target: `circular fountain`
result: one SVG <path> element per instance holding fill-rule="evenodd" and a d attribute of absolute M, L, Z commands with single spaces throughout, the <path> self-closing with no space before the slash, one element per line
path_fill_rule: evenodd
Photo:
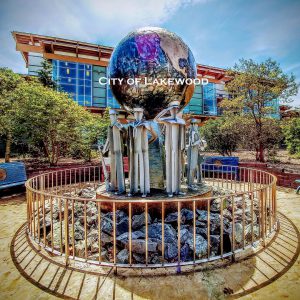
<path fill-rule="evenodd" d="M 197 120 L 192 119 L 188 128 L 182 114 L 182 110 L 192 97 L 194 85 L 189 83 L 196 77 L 195 61 L 189 47 L 177 36 L 161 28 L 144 28 L 131 33 L 122 40 L 112 54 L 109 71 L 112 91 L 115 97 L 132 118 L 125 123 L 119 121 L 116 110 L 110 110 L 110 123 L 106 144 L 100 147 L 101 166 L 87 167 L 51 172 L 34 177 L 26 183 L 28 208 L 28 230 L 30 238 L 48 251 L 65 257 L 67 264 L 71 259 L 106 266 L 140 268 L 149 267 L 177 267 L 179 271 L 181 266 L 194 265 L 240 255 L 248 255 L 260 246 L 264 246 L 276 228 L 276 178 L 269 173 L 253 169 L 219 165 L 208 165 L 203 163 L 200 139 Z M 153 184 L 159 175 L 162 179 L 158 187 Z M 155 142 L 158 150 L 150 151 Z M 157 79 L 170 79 L 161 84 Z"/>

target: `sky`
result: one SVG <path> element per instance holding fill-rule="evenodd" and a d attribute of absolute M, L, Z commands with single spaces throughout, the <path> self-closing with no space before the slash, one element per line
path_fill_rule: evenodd
<path fill-rule="evenodd" d="M 154 26 L 163 27 L 179 35 L 190 47 L 195 57 L 197 63 L 227 68 L 231 67 L 241 58 L 251 58 L 259 62 L 270 57 L 279 62 L 284 72 L 295 75 L 298 83 L 300 83 L 300 0 L 194 0 L 76 0 L 0 0 L 0 66 L 10 68 L 16 72 L 27 73 L 24 61 L 20 53 L 16 52 L 14 40 L 11 35 L 12 30 L 60 37 L 110 46 L 115 46 L 129 32 L 143 26 Z M 300 90 L 292 105 L 300 106 Z"/>

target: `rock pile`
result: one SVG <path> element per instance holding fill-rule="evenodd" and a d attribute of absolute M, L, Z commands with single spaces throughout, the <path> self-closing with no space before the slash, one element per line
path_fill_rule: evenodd
<path fill-rule="evenodd" d="M 221 241 L 221 204 L 223 208 L 223 247 L 224 253 L 232 251 L 232 231 L 234 227 L 235 245 L 236 249 L 243 246 L 243 235 L 246 244 L 251 242 L 252 232 L 255 239 L 259 237 L 259 223 L 257 202 L 254 198 L 254 212 L 251 216 L 251 204 L 250 200 L 246 195 L 245 200 L 245 224 L 243 228 L 243 202 L 242 197 L 234 197 L 235 214 L 233 219 L 232 212 L 232 201 L 230 197 L 222 202 L 220 197 L 211 201 L 210 210 L 196 209 L 195 228 L 195 246 L 193 235 L 194 229 L 193 225 L 194 219 L 193 211 L 188 208 L 181 208 L 181 223 L 178 225 L 178 211 L 167 212 L 164 221 L 164 262 L 178 262 L 178 234 L 180 226 L 180 261 L 189 261 L 193 259 L 195 249 L 196 259 L 206 258 L 208 254 L 212 256 L 220 255 Z M 86 215 L 84 202 L 74 201 L 74 225 L 72 222 L 71 205 L 68 206 L 69 245 L 70 253 L 83 258 L 87 255 L 88 259 L 98 260 L 100 254 L 102 261 L 113 262 L 113 212 L 100 212 L 100 225 L 96 202 L 92 200 L 86 203 Z M 46 229 L 46 239 L 49 246 L 59 249 L 61 240 L 64 248 L 65 240 L 64 200 L 54 200 L 52 204 L 53 228 L 53 240 L 51 240 L 51 207 L 49 203 L 46 204 L 45 225 L 43 219 L 44 215 L 40 214 L 40 230 L 42 237 L 44 225 Z M 132 263 L 144 264 L 146 255 L 146 222 L 145 213 L 132 215 L 131 224 Z M 148 264 L 162 263 L 162 217 L 149 211 L 148 216 Z M 129 223 L 128 212 L 124 210 L 116 210 L 116 255 L 118 263 L 125 264 L 129 262 Z M 94 192 L 90 189 L 82 189 L 79 194 L 94 199 Z M 210 216 L 210 235 L 208 241 L 208 212 Z M 215 191 L 213 195 L 217 197 L 222 193 Z M 85 238 L 88 243 L 85 245 Z"/>

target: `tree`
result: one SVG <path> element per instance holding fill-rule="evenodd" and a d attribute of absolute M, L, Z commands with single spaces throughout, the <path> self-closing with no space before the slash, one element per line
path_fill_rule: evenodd
<path fill-rule="evenodd" d="M 236 125 L 240 133 L 240 138 L 239 147 L 251 150 L 255 150 L 257 155 L 257 149 L 263 144 L 264 149 L 270 152 L 274 152 L 278 146 L 278 145 L 283 138 L 282 132 L 281 125 L 280 121 L 275 119 L 269 118 L 262 118 L 261 123 L 261 129 L 259 137 L 257 133 L 257 129 L 256 125 L 251 116 L 247 115 L 242 115 L 244 116 L 239 116 L 240 122 L 237 122 Z M 258 157 L 255 158 L 259 161 Z"/>
<path fill-rule="evenodd" d="M 90 161 L 92 157 L 92 151 L 93 145 L 96 145 L 98 141 L 105 141 L 107 137 L 107 129 L 110 123 L 109 114 L 107 109 L 102 116 L 100 115 L 89 114 L 89 117 L 85 119 L 85 121 L 78 126 L 78 134 L 79 138 L 76 142 L 72 144 L 71 149 L 71 153 L 77 157 L 83 157 L 86 161 Z"/>
<path fill-rule="evenodd" d="M 0 134 L 4 137 L 6 142 L 5 155 L 5 162 L 10 162 L 10 158 L 11 146 L 13 139 L 13 132 L 15 128 L 16 124 L 15 119 L 15 112 L 14 107 L 15 99 L 13 95 L 16 89 L 24 80 L 21 76 L 6 68 L 0 68 Z"/>
<path fill-rule="evenodd" d="M 248 60 L 242 59 L 233 68 L 226 73 L 233 79 L 227 83 L 226 87 L 232 99 L 227 99 L 222 101 L 221 105 L 225 112 L 230 114 L 247 116 L 251 130 L 252 135 L 250 141 L 252 141 L 256 151 L 256 160 L 264 162 L 264 152 L 268 144 L 264 143 L 269 139 L 265 135 L 269 134 L 267 130 L 274 122 L 271 123 L 265 120 L 275 111 L 272 102 L 277 99 L 284 101 L 290 101 L 292 96 L 296 95 L 298 90 L 298 85 L 296 84 L 294 75 L 289 76 L 282 71 L 278 63 L 270 59 L 258 64 L 251 59 Z"/>
<path fill-rule="evenodd" d="M 18 86 L 14 94 L 16 101 L 16 112 L 17 128 L 16 135 L 24 137 L 27 141 L 28 145 L 33 146 L 42 146 L 43 150 L 51 165 L 57 165 L 58 160 L 62 153 L 68 153 L 72 144 L 79 141 L 81 137 L 78 129 L 88 120 L 90 120 L 90 113 L 73 101 L 68 94 L 56 91 L 43 86 L 39 83 L 33 82 L 28 83 L 26 82 Z"/>
<path fill-rule="evenodd" d="M 42 84 L 43 86 L 55 89 L 57 88 L 57 85 L 55 81 L 53 81 L 52 76 L 52 64 L 46 59 L 44 59 L 41 64 L 42 68 L 38 71 L 38 79 Z"/>
<path fill-rule="evenodd" d="M 288 150 L 290 154 L 295 155 L 300 158 L 300 118 L 292 118 L 292 119 L 287 122 L 287 123 L 283 125 L 283 129 L 285 141 Z"/>
<path fill-rule="evenodd" d="M 214 120 L 212 119 L 205 123 L 205 124 L 201 129 L 202 133 L 204 137 L 207 142 L 208 149 L 214 150 L 224 156 L 226 155 L 231 156 L 233 151 L 235 151 L 238 145 L 240 137 L 239 131 L 237 126 L 234 125 L 239 121 L 235 119 L 227 120 L 223 117 L 224 118 L 219 118 Z"/>

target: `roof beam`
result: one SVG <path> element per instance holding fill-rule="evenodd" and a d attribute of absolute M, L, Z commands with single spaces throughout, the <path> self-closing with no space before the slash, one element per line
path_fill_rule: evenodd
<path fill-rule="evenodd" d="M 26 44 L 17 43 L 16 45 L 16 49 L 17 51 L 26 52 L 34 52 L 43 53 L 43 50 L 41 46 L 28 45 Z"/>
<path fill-rule="evenodd" d="M 44 58 L 49 59 L 62 60 L 66 61 L 82 63 L 95 65 L 102 66 L 108 66 L 109 62 L 107 61 L 102 61 L 90 59 L 78 57 L 79 58 L 65 55 L 54 54 L 52 53 L 45 53 L 43 54 Z"/>

